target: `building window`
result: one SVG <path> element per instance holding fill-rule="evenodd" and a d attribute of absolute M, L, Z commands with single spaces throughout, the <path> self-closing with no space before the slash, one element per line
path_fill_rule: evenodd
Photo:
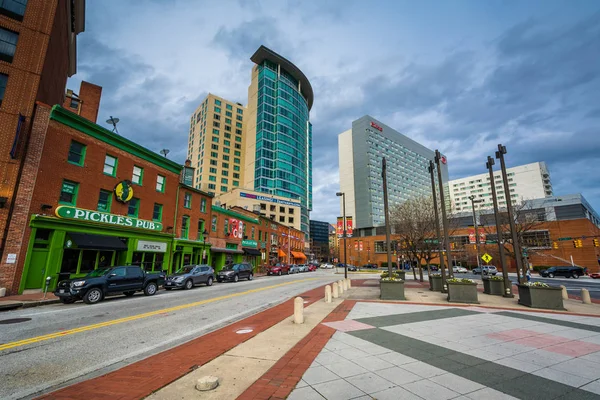
<path fill-rule="evenodd" d="M 233 178 L 238 179 L 239 179 L 240 174 L 238 173 L 233 173 Z"/>
<path fill-rule="evenodd" d="M 16 49 L 17 42 L 20 34 L 6 29 L 0 28 L 0 59 L 9 63 L 13 61 L 14 54 Z"/>
<path fill-rule="evenodd" d="M 208 188 L 212 190 L 215 190 L 216 186 L 215 184 L 208 184 Z"/>
<path fill-rule="evenodd" d="M 228 187 L 226 186 L 221 186 L 221 190 L 222 192 L 226 192 L 228 191 Z"/>
<path fill-rule="evenodd" d="M 238 187 L 239 185 L 239 181 L 233 181 L 233 186 Z"/>
<path fill-rule="evenodd" d="M 221 174 L 224 176 L 228 176 L 228 171 L 224 170 L 223 170 Z"/>
<path fill-rule="evenodd" d="M 232 121 L 230 120 L 232 119 L 226 118 L 225 119 L 225 123 L 229 125 L 230 125 Z M 226 126 L 227 131 L 228 130 L 231 130 L 231 127 Z M 230 129 L 227 129 L 228 128 Z"/>
<path fill-rule="evenodd" d="M 4 15 L 17 20 L 22 21 L 26 8 L 27 0 L 0 0 L 0 14 Z"/>
<path fill-rule="evenodd" d="M 294 223 L 294 218 L 292 217 L 288 217 L 288 222 L 290 223 Z"/>
<path fill-rule="evenodd" d="M 224 234 L 227 236 L 229 233 L 229 220 L 226 218 L 224 221 Z"/>
<path fill-rule="evenodd" d="M 234 155 L 238 157 L 241 157 L 241 152 L 236 150 L 235 152 L 234 150 Z"/>
<path fill-rule="evenodd" d="M 219 135 L 219 130 L 217 129 L 213 129 L 213 134 L 215 135 Z"/>
<path fill-rule="evenodd" d="M 236 136 L 235 139 L 235 141 L 240 142 L 242 141 L 242 138 L 238 136 Z"/>
<path fill-rule="evenodd" d="M 156 203 L 154 205 L 153 211 L 153 215 L 152 219 L 155 221 L 160 222 L 162 219 L 162 215 L 163 205 Z"/>
<path fill-rule="evenodd" d="M 209 181 L 217 182 L 216 181 L 216 176 L 209 175 L 209 179 L 208 177 Z"/>
<path fill-rule="evenodd" d="M 224 163 L 223 161 L 222 166 L 222 168 L 229 168 L 229 164 L 228 163 Z"/>
<path fill-rule="evenodd" d="M 230 156 L 228 155 L 223 155 L 222 159 L 225 161 L 229 161 L 230 160 Z"/>
<path fill-rule="evenodd" d="M 117 158 L 107 155 L 105 156 L 104 168 L 103 170 L 104 174 L 111 176 L 116 176 L 117 164 L 118 163 Z"/>
<path fill-rule="evenodd" d="M 239 108 L 237 110 L 238 115 L 239 114 L 243 114 L 243 110 Z"/>
<path fill-rule="evenodd" d="M 235 149 L 241 149 L 241 145 L 236 143 L 235 146 L 234 144 Z"/>
<path fill-rule="evenodd" d="M 214 110 L 214 112 L 219 113 L 221 112 L 221 108 L 220 107 L 216 107 L 215 105 Z"/>
<path fill-rule="evenodd" d="M 189 193 L 185 193 L 184 196 L 184 208 L 186 208 L 190 209 L 191 207 L 192 195 Z"/>
<path fill-rule="evenodd" d="M 215 150 L 219 150 L 217 149 L 219 148 L 217 144 L 212 144 L 211 147 L 211 149 Z"/>
<path fill-rule="evenodd" d="M 135 184 L 142 185 L 143 175 L 143 168 L 136 166 L 134 166 L 133 169 L 132 178 L 132 182 Z"/>
<path fill-rule="evenodd" d="M 243 117 L 241 115 L 237 115 L 236 118 L 238 121 L 243 121 Z"/>
<path fill-rule="evenodd" d="M 228 148 L 223 148 L 223 152 L 229 154 L 230 153 L 230 149 Z"/>
<path fill-rule="evenodd" d="M 279 212 L 281 213 L 285 213 L 285 207 L 280 206 L 279 208 Z"/>
<path fill-rule="evenodd" d="M 226 104 L 226 109 L 228 110 L 232 110 L 233 109 L 231 104 Z"/>
<path fill-rule="evenodd" d="M 213 216 L 211 222 L 211 230 L 212 232 L 216 232 L 217 230 L 217 223 L 218 221 L 217 216 Z"/>
<path fill-rule="evenodd" d="M 221 183 L 226 184 L 228 183 L 228 179 L 226 178 L 222 178 L 221 181 Z"/>
<path fill-rule="evenodd" d="M 197 232 L 197 240 L 204 240 L 204 236 L 205 222 L 203 219 L 199 219 L 198 221 Z"/>
<path fill-rule="evenodd" d="M 234 163 L 239 164 L 240 163 L 240 159 L 238 158 L 234 158 Z"/>
<path fill-rule="evenodd" d="M 79 184 L 75 182 L 64 180 L 62 184 L 61 191 L 59 199 L 59 203 L 62 204 L 75 206 L 76 204 L 78 190 Z"/>
<path fill-rule="evenodd" d="M 228 140 L 224 140 L 224 145 L 226 146 L 230 146 L 230 143 L 232 143 Z"/>
<path fill-rule="evenodd" d="M 218 164 L 217 160 L 212 160 L 211 158 L 210 162 L 210 166 L 211 165 L 217 166 Z"/>
<path fill-rule="evenodd" d="M 214 158 L 218 158 L 218 153 L 216 152 L 211 152 L 210 156 Z"/>
<path fill-rule="evenodd" d="M 242 123 L 236 122 L 236 127 L 241 129 L 242 127 Z"/>
<path fill-rule="evenodd" d="M 182 218 L 181 234 L 181 238 L 186 239 L 188 239 L 189 229 L 189 216 L 185 215 Z"/>
<path fill-rule="evenodd" d="M 216 121 L 213 121 L 213 127 L 220 128 L 220 123 Z"/>
<path fill-rule="evenodd" d="M 86 146 L 80 143 L 73 141 L 71 141 L 68 157 L 68 162 L 79 166 L 83 166 L 85 157 L 86 150 Z"/>
<path fill-rule="evenodd" d="M 215 105 L 220 106 L 222 104 L 220 100 L 216 99 L 215 100 Z"/>
<path fill-rule="evenodd" d="M 266 204 L 264 203 L 260 203 L 260 209 L 262 210 L 266 210 Z"/>
<path fill-rule="evenodd" d="M 129 201 L 128 208 L 128 216 L 137 218 L 139 213 L 139 208 L 140 200 L 137 198 L 133 198 Z"/>
<path fill-rule="evenodd" d="M 202 213 L 206 213 L 206 208 L 207 202 L 205 198 L 202 198 L 201 201 L 200 210 Z"/>
<path fill-rule="evenodd" d="M 0 73 L 0 104 L 1 106 L 4 95 L 7 83 L 8 77 L 8 75 Z"/>
<path fill-rule="evenodd" d="M 112 196 L 110 191 L 102 190 L 100 190 L 97 207 L 97 211 L 110 212 Z"/>
<path fill-rule="evenodd" d="M 279 222 L 285 222 L 285 216 L 279 216 Z"/>
<path fill-rule="evenodd" d="M 157 175 L 156 190 L 158 192 L 159 192 L 163 193 L 165 189 L 165 177 L 160 175 Z"/>
<path fill-rule="evenodd" d="M 241 135 L 242 133 L 243 132 L 239 129 L 237 129 L 236 128 L 235 133 Z"/>

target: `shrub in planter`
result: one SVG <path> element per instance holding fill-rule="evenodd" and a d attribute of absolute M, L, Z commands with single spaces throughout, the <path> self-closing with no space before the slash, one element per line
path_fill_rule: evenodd
<path fill-rule="evenodd" d="M 491 276 L 482 278 L 484 286 L 484 293 L 492 295 L 504 295 L 504 278 L 501 276 Z"/>
<path fill-rule="evenodd" d="M 519 297 L 518 303 L 527 307 L 536 308 L 560 310 L 565 310 L 563 303 L 562 292 L 562 288 L 557 286 L 550 286 L 541 282 L 526 282 L 528 283 L 518 285 Z"/>
<path fill-rule="evenodd" d="M 443 287 L 441 274 L 431 274 L 429 277 L 430 291 L 442 291 Z"/>
<path fill-rule="evenodd" d="M 405 300 L 404 291 L 404 281 L 396 276 L 397 277 L 391 276 L 393 277 L 382 277 L 380 281 L 380 299 L 385 300 Z"/>
<path fill-rule="evenodd" d="M 475 304 L 479 304 L 477 293 L 477 285 L 474 280 L 463 278 L 464 279 L 453 278 L 447 280 L 448 288 L 448 293 L 447 300 L 450 302 L 466 303 Z"/>
<path fill-rule="evenodd" d="M 382 262 L 381 265 L 382 268 L 387 269 L 388 267 L 388 263 L 386 262 Z M 398 267 L 396 262 L 392 262 L 392 268 L 396 269 Z"/>

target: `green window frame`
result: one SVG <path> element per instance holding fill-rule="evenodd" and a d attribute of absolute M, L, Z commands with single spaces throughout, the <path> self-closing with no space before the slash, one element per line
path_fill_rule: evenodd
<path fill-rule="evenodd" d="M 77 198 L 79 186 L 79 183 L 67 180 L 63 180 L 63 181 L 59 198 L 59 204 L 70 205 L 75 206 Z"/>
<path fill-rule="evenodd" d="M 230 148 L 223 148 L 223 152 L 229 154 L 230 154 Z"/>
<path fill-rule="evenodd" d="M 153 221 L 161 222 L 162 220 L 163 205 L 162 204 L 154 203 L 153 214 L 153 218 L 152 216 Z"/>
<path fill-rule="evenodd" d="M 242 123 L 236 122 L 236 127 L 241 129 L 242 127 Z"/>
<path fill-rule="evenodd" d="M 219 143 L 219 138 L 215 136 L 212 137 L 212 142 L 217 143 Z"/>
<path fill-rule="evenodd" d="M 84 166 L 85 157 L 86 153 L 87 146 L 75 141 L 71 141 L 68 157 L 67 161 L 71 164 L 79 166 Z"/>
<path fill-rule="evenodd" d="M 228 191 L 228 187 L 226 186 L 221 186 L 221 190 L 222 192 L 226 192 Z"/>
<path fill-rule="evenodd" d="M 240 171 L 240 167 L 236 165 L 235 164 L 233 168 L 234 170 L 235 171 Z"/>
<path fill-rule="evenodd" d="M 251 239 L 254 240 L 255 238 L 255 228 L 256 227 L 252 226 L 251 233 Z"/>
<path fill-rule="evenodd" d="M 224 140 L 224 145 L 226 146 L 230 146 L 231 144 L 232 143 L 228 140 Z"/>
<path fill-rule="evenodd" d="M 217 230 L 218 221 L 218 217 L 216 216 L 212 216 L 211 225 L 211 230 L 212 232 L 216 232 Z"/>
<path fill-rule="evenodd" d="M 100 190 L 99 195 L 97 206 L 97 210 L 99 211 L 106 212 L 110 212 L 112 200 L 112 192 L 110 191 L 104 190 Z"/>
<path fill-rule="evenodd" d="M 106 153 L 104 164 L 103 173 L 106 175 L 114 177 L 116 176 L 116 174 L 118 163 L 118 158 L 110 155 Z"/>
<path fill-rule="evenodd" d="M 215 105 L 220 106 L 222 104 L 220 100 L 216 99 L 215 100 Z"/>
<path fill-rule="evenodd" d="M 221 112 L 221 108 L 220 107 L 216 107 L 215 105 L 214 110 L 216 113 L 220 113 Z"/>
<path fill-rule="evenodd" d="M 237 150 L 235 150 L 234 153 L 235 156 L 240 157 L 241 157 L 241 152 Z"/>
<path fill-rule="evenodd" d="M 184 208 L 186 208 L 191 209 L 192 197 L 191 193 L 185 193 L 184 196 Z"/>
<path fill-rule="evenodd" d="M 210 167 L 209 170 L 210 173 L 214 173 L 215 175 L 217 173 L 217 169 L 212 167 Z"/>
<path fill-rule="evenodd" d="M 181 237 L 181 238 L 186 239 L 188 239 L 189 235 L 189 225 L 190 217 L 187 215 L 183 215 L 185 216 L 182 216 Z"/>
<path fill-rule="evenodd" d="M 198 222 L 197 241 L 203 241 L 204 239 L 205 221 L 204 219 L 199 219 Z"/>
<path fill-rule="evenodd" d="M 206 213 L 206 210 L 207 202 L 205 198 L 203 198 L 202 197 L 200 206 L 200 210 L 202 213 Z"/>
<path fill-rule="evenodd" d="M 236 142 L 241 142 L 242 140 L 242 138 L 238 136 L 236 136 L 235 139 Z"/>
<path fill-rule="evenodd" d="M 234 163 L 240 164 L 238 163 L 240 163 L 240 159 L 238 158 L 234 158 Z"/>
<path fill-rule="evenodd" d="M 213 132 L 211 132 L 215 135 L 219 135 L 220 133 L 218 129 L 213 128 Z"/>
<path fill-rule="evenodd" d="M 165 189 L 165 187 L 166 177 L 161 175 L 157 175 L 156 190 L 157 192 L 164 193 Z"/>
<path fill-rule="evenodd" d="M 231 104 L 226 104 L 226 109 L 228 110 L 232 110 L 233 108 Z"/>
<path fill-rule="evenodd" d="M 131 217 L 137 218 L 139 213 L 140 200 L 139 199 L 134 197 L 129 202 L 128 207 L 128 211 L 127 215 Z"/>
<path fill-rule="evenodd" d="M 226 184 L 228 184 L 228 179 L 226 178 L 221 178 L 221 183 Z"/>
<path fill-rule="evenodd" d="M 132 175 L 132 183 L 136 184 L 141 186 L 143 181 L 144 168 L 134 165 Z"/>
<path fill-rule="evenodd" d="M 222 159 L 225 161 L 229 161 L 230 160 L 230 156 L 228 155 L 223 155 Z"/>
<path fill-rule="evenodd" d="M 210 175 L 209 176 L 209 181 L 217 182 L 216 181 L 216 176 Z"/>
<path fill-rule="evenodd" d="M 239 185 L 239 181 L 233 181 L 233 186 L 238 187 Z"/>

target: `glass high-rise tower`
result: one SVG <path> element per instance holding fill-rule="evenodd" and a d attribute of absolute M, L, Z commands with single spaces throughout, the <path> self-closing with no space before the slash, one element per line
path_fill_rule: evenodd
<path fill-rule="evenodd" d="M 309 212 L 312 208 L 312 126 L 309 120 L 309 114 L 313 101 L 313 92 L 310 83 L 304 74 L 291 62 L 262 45 L 251 58 L 255 65 L 252 71 L 252 79 L 248 91 L 248 110 L 244 117 L 246 133 L 244 186 L 265 193 L 297 200 L 301 202 L 301 231 L 309 233 Z"/>

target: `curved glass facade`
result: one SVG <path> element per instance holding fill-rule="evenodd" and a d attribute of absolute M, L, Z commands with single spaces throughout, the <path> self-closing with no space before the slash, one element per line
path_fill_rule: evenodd
<path fill-rule="evenodd" d="M 309 121 L 309 108 L 306 100 L 300 90 L 300 82 L 277 64 L 265 59 L 258 67 L 258 88 L 254 190 L 298 200 L 302 203 L 301 222 L 301 231 L 309 232 L 309 217 L 308 212 L 312 207 L 312 127 Z"/>

